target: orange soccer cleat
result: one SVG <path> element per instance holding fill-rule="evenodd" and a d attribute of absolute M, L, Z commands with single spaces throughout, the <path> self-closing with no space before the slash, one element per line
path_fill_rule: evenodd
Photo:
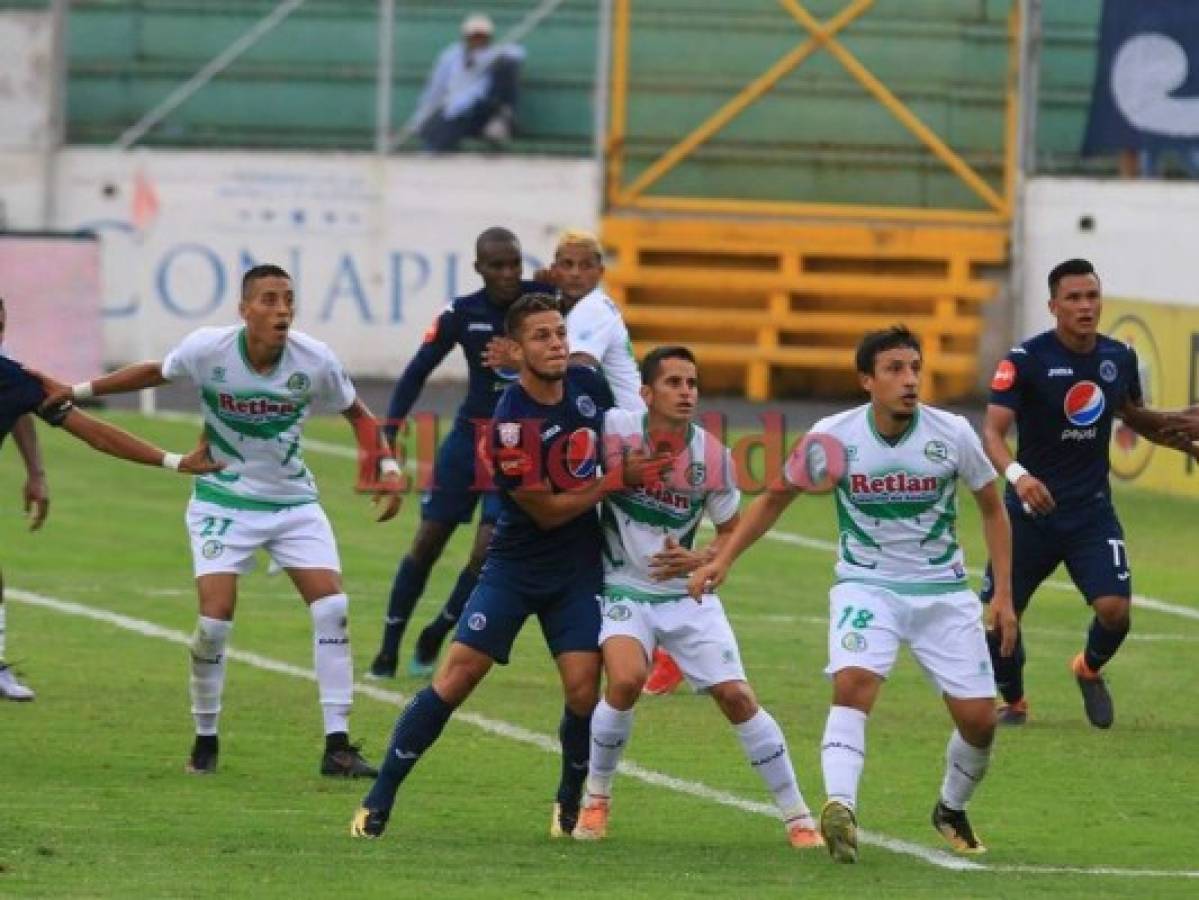
<path fill-rule="evenodd" d="M 682 672 L 673 658 L 665 651 L 660 648 L 656 648 L 653 655 L 653 665 L 648 678 L 643 688 L 643 693 L 653 695 L 662 695 L 671 693 L 680 685 L 684 677 Z"/>

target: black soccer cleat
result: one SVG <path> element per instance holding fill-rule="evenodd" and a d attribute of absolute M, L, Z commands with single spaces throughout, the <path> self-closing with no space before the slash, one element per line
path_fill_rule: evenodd
<path fill-rule="evenodd" d="M 197 775 L 210 775 L 216 773 L 219 751 L 218 737 L 214 735 L 196 735 L 191 753 L 185 767 L 187 773 Z"/>
<path fill-rule="evenodd" d="M 931 818 L 932 825 L 950 845 L 955 852 L 966 854 L 981 854 L 986 852 L 986 848 L 975 833 L 969 822 L 964 810 L 952 810 L 939 800 L 933 810 Z"/>
<path fill-rule="evenodd" d="M 398 662 L 397 656 L 380 651 L 372 661 L 368 670 L 368 677 L 374 679 L 395 679 Z"/>
<path fill-rule="evenodd" d="M 1020 727 L 1027 723 L 1029 714 L 1028 703 L 1024 697 L 1019 700 L 1004 704 L 997 708 L 997 722 L 1000 726 L 1011 727 Z"/>
<path fill-rule="evenodd" d="M 326 749 L 323 755 L 319 773 L 324 776 L 359 778 L 366 777 L 375 778 L 378 774 L 378 770 L 369 764 L 362 756 L 360 752 L 360 745 L 348 745 L 334 749 Z"/>
<path fill-rule="evenodd" d="M 350 833 L 352 837 L 374 839 L 381 837 L 386 828 L 388 817 L 383 812 L 362 806 L 356 811 L 350 826 Z"/>
<path fill-rule="evenodd" d="M 1100 729 L 1108 729 L 1114 724 L 1114 705 L 1105 680 L 1100 673 L 1092 670 L 1087 666 L 1083 654 L 1079 653 L 1072 661 L 1071 667 L 1082 694 L 1085 714 L 1091 725 Z"/>

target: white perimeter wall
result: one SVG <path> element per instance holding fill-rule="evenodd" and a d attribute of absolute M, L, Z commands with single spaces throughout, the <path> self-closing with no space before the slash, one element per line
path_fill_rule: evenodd
<path fill-rule="evenodd" d="M 436 314 L 452 297 L 482 286 L 472 267 L 474 237 L 493 224 L 508 227 L 523 241 L 527 274 L 550 257 L 557 232 L 566 227 L 596 227 L 599 204 L 597 167 L 591 160 L 472 156 L 380 158 L 369 154 L 314 154 L 258 152 L 117 151 L 75 148 L 62 152 L 57 164 L 57 201 L 51 224 L 58 229 L 92 229 L 102 237 L 104 358 L 110 365 L 161 355 L 181 336 L 201 325 L 234 323 L 241 272 L 254 263 L 275 262 L 289 270 L 298 281 L 298 327 L 329 343 L 355 374 L 397 375 L 410 357 Z M 29 155 L 0 156 L 0 200 L 10 211 L 9 228 L 42 228 L 33 217 L 40 168 Z M 465 368 L 457 358 L 448 361 L 438 375 L 461 376 Z"/>
<path fill-rule="evenodd" d="M 1046 306 L 1048 297 L 1047 274 L 1055 264 L 1070 257 L 1089 258 L 1100 274 L 1106 296 L 1194 306 L 1199 306 L 1199 183 L 1183 181 L 1062 179 L 1040 178 L 1029 181 L 1026 197 L 1026 232 L 1021 315 L 1017 315 L 1017 341 L 1052 326 Z"/>

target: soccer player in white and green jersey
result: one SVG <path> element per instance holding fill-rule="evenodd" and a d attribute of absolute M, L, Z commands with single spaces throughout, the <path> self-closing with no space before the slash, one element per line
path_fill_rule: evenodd
<path fill-rule="evenodd" d="M 917 402 L 922 373 L 920 343 L 905 327 L 866 334 L 856 351 L 859 380 L 871 399 L 867 404 L 817 422 L 811 434 L 831 436 L 844 448 L 847 467 L 834 487 L 840 531 L 836 584 L 830 592 L 829 663 L 826 672 L 833 682 L 833 699 L 822 743 L 822 762 L 828 800 L 821 813 L 821 829 L 831 854 L 839 862 L 857 861 L 857 789 L 865 759 L 865 724 L 902 644 L 907 644 L 919 665 L 943 697 L 955 727 L 948 743 L 942 787 L 932 815 L 933 825 L 958 853 L 979 853 L 985 850 L 966 817 L 966 805 L 987 771 L 996 724 L 995 687 L 978 598 L 967 586 L 963 555 L 956 536 L 957 483 L 960 478 L 976 498 L 982 517 L 985 541 L 993 563 L 995 592 L 990 611 L 1005 656 L 1015 648 L 1016 624 L 1011 595 L 1009 522 L 995 482 L 996 474 L 966 419 Z M 735 558 L 769 529 L 795 497 L 798 490 L 783 490 L 759 496 L 711 562 L 694 571 L 688 587 L 694 596 L 721 584 Z M 807 464 L 801 459 L 788 464 L 788 475 Z"/>
<path fill-rule="evenodd" d="M 590 759 L 585 798 L 573 836 L 581 840 L 597 840 L 606 836 L 612 781 L 631 732 L 634 706 L 649 674 L 651 656 L 658 645 L 670 652 L 688 681 L 697 691 L 709 693 L 733 727 L 751 765 L 772 794 L 793 845 L 799 849 L 824 845 L 799 788 L 782 730 L 769 712 L 760 707 L 743 669 L 737 642 L 718 597 L 710 592 L 695 600 L 687 596 L 687 577 L 737 527 L 740 494 L 736 486 L 730 454 L 716 437 L 693 423 L 698 397 L 698 373 L 694 355 L 683 346 L 664 346 L 648 352 L 641 366 L 641 396 L 649 410 L 643 414 L 620 408 L 607 411 L 604 422 L 605 456 L 645 454 L 670 463 L 663 480 L 606 495 L 602 505 L 604 579 L 600 640 L 607 685 L 592 716 Z M 691 548 L 705 513 L 716 526 L 717 540 L 702 552 Z"/>
<path fill-rule="evenodd" d="M 320 770 L 325 775 L 372 776 L 377 774 L 349 741 L 348 726 L 353 684 L 348 628 L 348 600 L 342 588 L 338 550 L 330 524 L 319 504 L 315 480 L 304 462 L 300 444 L 302 427 L 315 403 L 337 410 L 354 426 L 362 450 L 381 462 L 376 500 L 385 500 L 380 522 L 392 518 L 399 509 L 400 469 L 338 360 L 325 344 L 291 329 L 295 299 L 291 277 L 276 265 L 257 265 L 243 277 L 239 309 L 244 325 L 195 330 L 159 361 L 136 364 L 69 389 L 75 399 L 154 387 L 184 377 L 200 389 L 205 433 L 214 459 L 225 464 L 225 470 L 197 478 L 186 515 L 199 600 L 199 618 L 191 645 L 191 696 L 196 735 L 186 770 L 198 774 L 216 772 L 218 752 L 218 724 L 225 674 L 226 652 L 237 596 L 237 578 L 252 569 L 254 552 L 262 548 L 288 574 L 312 614 L 314 659 L 326 739 Z"/>

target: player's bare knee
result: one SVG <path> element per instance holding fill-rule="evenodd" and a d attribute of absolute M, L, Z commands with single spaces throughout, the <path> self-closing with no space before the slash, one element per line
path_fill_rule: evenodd
<path fill-rule="evenodd" d="M 715 685 L 710 689 L 710 693 L 723 714 L 734 725 L 741 724 L 752 718 L 758 712 L 759 706 L 751 687 L 745 681 L 729 681 Z"/>
<path fill-rule="evenodd" d="M 610 672 L 607 677 L 605 696 L 609 705 L 618 710 L 626 711 L 634 706 L 644 686 L 646 676 L 644 672 L 623 671 L 618 674 Z"/>
<path fill-rule="evenodd" d="M 455 706 L 463 702 L 486 676 L 492 665 L 491 659 L 483 654 L 454 643 L 444 663 L 438 670 L 433 679 L 432 686 L 438 695 L 446 702 Z"/>
<path fill-rule="evenodd" d="M 848 668 L 837 671 L 833 678 L 833 705 L 847 707 L 869 714 L 876 699 L 881 685 L 881 678 L 869 670 L 854 668 Z"/>

